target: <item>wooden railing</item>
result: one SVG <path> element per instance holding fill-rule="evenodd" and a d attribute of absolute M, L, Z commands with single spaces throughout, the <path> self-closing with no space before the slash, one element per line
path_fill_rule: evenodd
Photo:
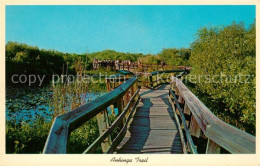
<path fill-rule="evenodd" d="M 134 75 L 139 78 L 138 80 L 139 83 L 148 88 L 154 89 L 155 88 L 162 84 L 167 83 L 169 83 L 171 80 L 171 75 L 168 74 L 173 73 L 178 73 L 180 74 L 176 76 L 179 77 L 189 73 L 190 70 L 186 69 L 176 69 L 174 70 L 156 71 L 147 73 L 145 72 L 139 72 L 134 73 L 127 71 L 122 70 L 118 70 L 119 73 L 112 75 L 106 78 L 107 87 L 108 91 L 115 89 L 118 86 L 130 78 Z M 141 76 L 142 78 L 141 80 L 140 78 Z"/>
<path fill-rule="evenodd" d="M 82 153 L 93 153 L 97 146 L 101 145 L 103 153 L 112 153 L 118 145 L 125 135 L 127 130 L 127 126 L 135 111 L 137 105 L 140 99 L 139 90 L 137 84 L 137 77 L 132 77 L 112 91 L 72 111 L 66 113 L 55 118 L 48 137 L 44 148 L 43 153 L 57 153 L 62 154 L 67 153 L 68 140 L 71 132 L 79 127 L 92 118 L 96 116 L 98 124 L 100 136 Z M 118 109 L 118 115 L 114 122 L 110 126 L 108 122 L 108 117 L 107 108 L 110 106 L 116 106 Z M 116 127 L 120 127 L 120 131 L 114 140 L 111 140 L 111 135 L 113 131 Z"/>
<path fill-rule="evenodd" d="M 110 91 L 114 89 L 123 83 L 124 83 L 130 78 L 133 76 L 133 73 L 129 72 L 130 71 L 118 70 L 119 73 L 112 75 L 106 78 L 106 82 L 107 90 Z"/>
<path fill-rule="evenodd" d="M 185 69 L 177 69 L 173 70 L 157 71 L 146 73 L 143 75 L 141 76 L 145 78 L 145 80 L 140 80 L 139 82 L 143 83 L 146 87 L 153 89 L 164 83 L 169 83 L 171 80 L 171 75 L 168 74 L 173 73 L 181 73 L 176 77 L 181 77 L 181 76 L 189 73 L 189 70 Z"/>
<path fill-rule="evenodd" d="M 243 153 L 255 153 L 255 137 L 235 127 L 228 124 L 221 120 L 212 113 L 181 81 L 175 77 L 172 77 L 171 88 L 169 91 L 169 99 L 175 111 L 174 111 L 177 120 L 182 122 L 183 128 L 186 136 L 182 135 L 183 147 L 187 149 L 192 153 L 196 153 L 196 149 L 192 140 L 191 135 L 195 137 L 200 138 L 201 130 L 208 139 L 206 153 L 220 153 L 220 149 L 221 147 L 230 152 L 238 154 Z M 179 126 L 180 132 L 182 132 L 180 124 Z"/>
<path fill-rule="evenodd" d="M 164 66 L 156 64 L 130 64 L 124 63 L 120 63 L 116 65 L 115 69 L 119 70 L 123 70 L 130 71 L 131 68 L 134 71 L 146 71 L 150 68 L 153 68 L 155 70 L 163 70 L 161 71 L 166 70 L 183 69 L 191 70 L 190 69 L 192 68 L 189 66 L 180 66 L 164 65 Z"/>

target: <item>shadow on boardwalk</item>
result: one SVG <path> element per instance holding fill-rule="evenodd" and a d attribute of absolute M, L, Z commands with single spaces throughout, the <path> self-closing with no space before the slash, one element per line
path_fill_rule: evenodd
<path fill-rule="evenodd" d="M 156 90 L 148 90 L 141 94 L 142 98 L 137 108 L 137 110 L 129 129 L 124 139 L 120 144 L 117 153 L 182 153 L 182 147 L 180 137 L 177 129 L 177 125 L 173 115 L 172 108 L 169 102 L 167 97 L 168 93 L 168 85 L 163 85 Z"/>

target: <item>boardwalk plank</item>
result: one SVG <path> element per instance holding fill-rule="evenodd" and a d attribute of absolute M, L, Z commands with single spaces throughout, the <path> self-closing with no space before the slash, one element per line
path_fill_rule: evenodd
<path fill-rule="evenodd" d="M 163 85 L 156 90 L 142 89 L 140 90 L 141 100 L 137 108 L 136 113 L 130 126 L 125 137 L 119 145 L 115 153 L 177 153 L 175 154 L 183 153 L 183 150 L 180 135 L 177 128 L 176 122 L 173 115 L 171 106 L 167 98 L 169 86 Z"/>

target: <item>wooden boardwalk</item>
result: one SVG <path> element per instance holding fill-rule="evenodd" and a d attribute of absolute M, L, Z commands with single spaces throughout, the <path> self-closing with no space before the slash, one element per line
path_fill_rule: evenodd
<path fill-rule="evenodd" d="M 107 80 L 107 87 L 110 92 L 103 95 L 98 98 L 79 107 L 55 118 L 44 147 L 43 153 L 48 154 L 62 154 L 69 153 L 68 148 L 68 142 L 71 132 L 78 128 L 93 118 L 97 119 L 99 135 L 92 144 L 87 147 L 83 154 L 94 153 L 97 147 L 101 146 L 103 153 L 128 153 L 132 154 L 141 153 L 157 154 L 162 153 L 185 153 L 198 154 L 197 146 L 201 146 L 200 149 L 205 147 L 202 144 L 206 145 L 206 154 L 212 154 L 221 153 L 222 148 L 231 153 L 238 154 L 255 154 L 256 137 L 241 130 L 223 121 L 216 116 L 183 84 L 181 80 L 173 76 L 171 78 L 171 89 L 166 85 L 162 85 L 155 90 L 142 89 L 138 89 L 138 77 L 132 77 L 115 89 L 115 80 L 120 84 L 122 75 L 126 75 L 129 73 L 117 73 Z M 164 72 L 168 73 L 175 72 L 182 72 L 178 77 L 184 74 L 186 70 L 169 70 L 165 71 L 158 71 L 152 72 L 148 75 L 147 80 L 143 82 L 153 88 L 160 84 L 154 85 L 155 81 L 166 81 L 162 79 L 153 80 L 153 75 L 157 73 Z M 107 106 L 112 107 L 117 106 L 119 114 L 113 123 L 109 123 L 108 112 Z M 122 129 L 113 140 L 111 140 L 111 135 L 118 127 Z M 194 145 L 193 138 L 197 137 L 199 144 Z M 176 109 L 177 115 L 171 106 L 173 102 Z M 208 138 L 206 143 L 205 137 Z"/>
<path fill-rule="evenodd" d="M 141 99 L 132 122 L 129 127 L 129 128 L 125 137 L 119 145 L 115 153 L 183 153 L 183 149 L 179 133 L 176 122 L 174 118 L 173 111 L 168 99 L 169 86 L 163 85 L 156 90 L 141 89 L 140 93 Z"/>
<path fill-rule="evenodd" d="M 114 89 L 115 85 L 113 82 L 107 81 L 108 90 L 111 86 L 113 90 L 88 103 L 55 118 L 44 147 L 43 153 L 48 154 L 62 154 L 69 153 L 68 148 L 68 142 L 71 132 L 78 128 L 94 117 L 97 119 L 99 132 L 100 136 L 90 145 L 86 149 L 82 154 L 94 153 L 97 147 L 101 146 L 103 153 L 128 153 L 132 154 L 141 153 L 185 153 L 198 154 L 197 147 L 199 145 L 203 148 L 201 144 L 207 145 L 205 150 L 206 154 L 221 153 L 222 148 L 233 154 L 255 154 L 256 137 L 224 122 L 215 115 L 176 77 L 171 76 L 171 89 L 166 85 L 162 85 L 155 90 L 142 89 L 138 89 L 138 77 L 132 77 L 118 87 Z M 113 123 L 109 123 L 107 107 L 116 105 L 120 113 Z M 122 129 L 113 140 L 111 140 L 111 135 L 118 126 Z M 150 77 L 155 73 L 163 71 L 151 72 L 147 80 L 149 84 L 153 87 L 154 80 Z M 119 82 L 121 74 L 114 74 L 114 79 Z M 200 144 L 194 144 L 193 139 L 195 136 L 199 140 Z M 173 110 L 171 106 L 172 102 L 177 110 L 178 116 Z M 182 72 L 180 71 L 172 70 L 164 72 Z M 208 138 L 206 143 L 205 137 Z M 171 102 L 168 101 L 168 96 Z M 178 118 L 177 121 L 174 117 Z"/>

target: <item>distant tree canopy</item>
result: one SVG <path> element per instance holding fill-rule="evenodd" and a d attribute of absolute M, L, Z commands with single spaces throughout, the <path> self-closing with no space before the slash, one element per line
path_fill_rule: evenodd
<path fill-rule="evenodd" d="M 68 73 L 76 74 L 73 66 L 76 58 L 81 57 L 87 63 L 87 57 L 82 55 L 64 53 L 53 50 L 49 50 L 41 49 L 41 50 L 37 47 L 32 46 L 28 46 L 28 45 L 15 42 L 8 42 L 6 45 L 6 74 L 7 82 L 9 82 L 12 75 L 15 74 L 21 75 L 22 74 L 28 75 L 33 74 L 42 75 L 46 75 L 46 81 L 50 79 L 53 74 L 61 74 L 62 72 L 66 72 L 62 70 L 67 70 L 68 65 Z"/>
<path fill-rule="evenodd" d="M 168 65 L 176 66 L 189 65 L 189 61 L 188 61 L 191 54 L 191 50 L 189 49 L 183 48 L 179 49 L 175 48 L 167 48 L 169 49 L 164 49 L 159 53 L 157 55 L 153 55 L 149 54 L 139 58 L 140 61 L 144 64 L 161 64 L 159 63 L 163 60 Z"/>
<path fill-rule="evenodd" d="M 154 64 L 159 65 L 160 64 L 160 60 L 159 60 L 158 56 L 149 54 L 147 55 L 146 55 L 137 59 L 143 64 Z"/>
<path fill-rule="evenodd" d="M 45 81 L 50 81 L 52 74 L 61 74 L 67 72 L 70 74 L 75 74 L 75 68 L 74 63 L 77 58 L 81 58 L 85 64 L 87 70 L 92 70 L 92 62 L 94 58 L 103 60 L 107 59 L 114 60 L 118 59 L 123 60 L 131 60 L 132 62 L 137 61 L 138 58 L 143 56 L 143 54 L 124 53 L 118 52 L 111 50 L 104 50 L 104 51 L 87 54 L 74 54 L 59 52 L 54 50 L 50 50 L 40 49 L 38 47 L 16 42 L 8 42 L 6 45 L 6 73 L 7 83 L 10 83 L 12 74 L 16 74 L 20 75 L 23 74 L 28 75 L 32 74 L 41 75 L 47 75 Z"/>
<path fill-rule="evenodd" d="M 156 55 L 137 53 L 127 53 L 119 52 L 112 50 L 107 50 L 86 54 L 75 54 L 65 53 L 53 50 L 49 50 L 41 49 L 35 46 L 30 46 L 22 43 L 12 42 L 8 42 L 6 45 L 6 74 L 9 81 L 10 77 L 14 74 L 36 74 L 50 76 L 54 73 L 55 74 L 60 74 L 66 71 L 68 66 L 68 73 L 75 74 L 75 69 L 74 63 L 77 58 L 81 57 L 86 64 L 88 70 L 92 70 L 92 63 L 94 59 L 107 60 L 107 59 L 114 60 L 130 60 L 131 62 L 135 62 L 139 60 L 144 64 L 159 64 L 163 60 L 169 65 L 187 65 L 190 54 L 190 49 L 164 49 L 160 54 Z"/>
<path fill-rule="evenodd" d="M 183 48 L 179 49 L 173 48 L 167 48 L 169 49 L 164 49 L 158 54 L 158 58 L 161 60 L 163 60 L 167 63 L 165 64 L 176 66 L 187 65 L 185 66 L 189 65 L 189 63 L 188 61 L 191 54 L 191 50 L 188 48 L 189 49 Z"/>
<path fill-rule="evenodd" d="M 189 62 L 192 67 L 191 75 L 195 75 L 194 79 L 196 87 L 195 89 L 206 97 L 205 101 L 212 104 L 205 104 L 210 107 L 215 113 L 230 123 L 243 129 L 246 129 L 248 132 L 255 133 L 256 93 L 255 89 L 256 87 L 256 53 L 255 49 L 256 45 L 255 27 L 255 23 L 247 30 L 243 24 L 239 24 L 233 23 L 232 25 L 223 27 L 202 28 L 198 31 L 196 40 L 191 44 L 191 56 Z"/>
<path fill-rule="evenodd" d="M 112 50 L 103 50 L 105 51 L 96 52 L 88 54 L 88 56 L 91 60 L 96 59 L 104 60 L 108 59 L 113 60 L 131 60 L 129 61 L 133 62 L 137 61 L 138 58 L 143 56 L 143 54 L 141 53 L 125 53 L 119 52 Z"/>

